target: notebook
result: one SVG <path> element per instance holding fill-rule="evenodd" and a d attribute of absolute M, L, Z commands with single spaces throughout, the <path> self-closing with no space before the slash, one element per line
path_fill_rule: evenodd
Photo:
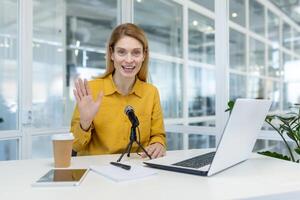
<path fill-rule="evenodd" d="M 127 181 L 139 179 L 143 178 L 157 174 L 157 171 L 153 169 L 144 167 L 142 166 L 135 165 L 131 165 L 131 169 L 129 170 L 122 169 L 122 168 L 111 165 L 105 165 L 101 166 L 93 165 L 89 168 L 93 171 L 110 179 L 117 182 Z"/>

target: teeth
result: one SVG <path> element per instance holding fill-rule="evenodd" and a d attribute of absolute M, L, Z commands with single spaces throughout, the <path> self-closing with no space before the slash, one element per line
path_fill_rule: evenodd
<path fill-rule="evenodd" d="M 133 69 L 135 67 L 133 66 L 123 66 L 124 68 L 129 69 Z"/>

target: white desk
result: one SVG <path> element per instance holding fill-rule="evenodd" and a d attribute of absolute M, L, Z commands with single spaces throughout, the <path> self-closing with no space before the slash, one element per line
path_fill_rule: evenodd
<path fill-rule="evenodd" d="M 103 200 L 114 199 L 128 200 L 132 199 L 145 200 L 149 199 L 154 200 L 165 199 L 171 200 L 180 199 L 184 200 L 195 199 L 204 199 L 202 200 L 214 199 L 300 199 L 300 164 L 259 156 L 255 154 L 253 158 L 227 170 L 208 178 L 199 176 L 185 174 L 159 170 L 157 175 L 138 180 L 117 183 L 91 171 L 79 187 L 50 187 L 38 188 L 30 186 L 33 182 L 54 166 L 52 159 L 5 161 L 0 162 L 0 200 L 6 200 L 28 199 L 35 200 L 55 200 L 60 199 L 69 200 L 80 200 L 99 199 Z M 95 156 L 75 157 L 72 161 L 72 167 L 76 168 L 85 167 L 92 165 L 101 165 L 117 159 L 118 155 L 106 155 L 104 156 Z M 130 163 L 141 164 L 142 160 L 133 155 L 129 159 Z M 167 153 L 168 155 L 173 154 L 180 155 L 184 151 L 172 151 Z"/>

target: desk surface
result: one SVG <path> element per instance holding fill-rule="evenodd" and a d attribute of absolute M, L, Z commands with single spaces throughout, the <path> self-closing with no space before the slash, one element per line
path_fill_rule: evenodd
<path fill-rule="evenodd" d="M 52 159 L 23 160 L 13 161 L 0 161 L 0 199 L 3 200 L 27 199 L 38 200 L 68 199 L 72 200 L 105 199 L 135 199 L 144 200 L 149 199 L 153 200 L 164 199 L 219 199 L 299 199 L 300 193 L 300 165 L 293 163 L 261 156 L 253 154 L 253 158 L 226 170 L 211 177 L 206 177 L 159 170 L 157 175 L 138 180 L 117 183 L 91 171 L 89 173 L 79 187 L 47 187 L 39 188 L 33 187 L 30 185 L 52 167 L 53 169 L 53 163 Z M 119 155 L 104 155 L 100 156 L 90 156 L 76 157 L 72 158 L 72 167 L 76 168 L 107 164 L 111 161 L 115 161 Z M 124 158 L 133 164 L 141 164 L 143 160 L 133 155 L 129 158 Z M 166 155 L 179 155 L 186 151 L 169 151 Z M 195 151 L 204 151 L 202 150 L 192 150 Z"/>

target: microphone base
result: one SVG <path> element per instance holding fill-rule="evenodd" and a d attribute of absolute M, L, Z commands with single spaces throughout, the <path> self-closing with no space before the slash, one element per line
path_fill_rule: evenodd
<path fill-rule="evenodd" d="M 130 157 L 130 154 L 132 146 L 134 142 L 138 145 L 138 147 L 142 149 L 145 154 L 150 158 L 148 159 L 152 159 L 151 157 L 144 148 L 138 140 L 137 142 L 136 135 L 136 126 L 132 126 L 131 128 L 130 141 L 127 146 L 126 148 L 121 155 L 117 161 L 118 162 L 120 162 L 125 154 L 127 153 L 127 157 Z"/>

